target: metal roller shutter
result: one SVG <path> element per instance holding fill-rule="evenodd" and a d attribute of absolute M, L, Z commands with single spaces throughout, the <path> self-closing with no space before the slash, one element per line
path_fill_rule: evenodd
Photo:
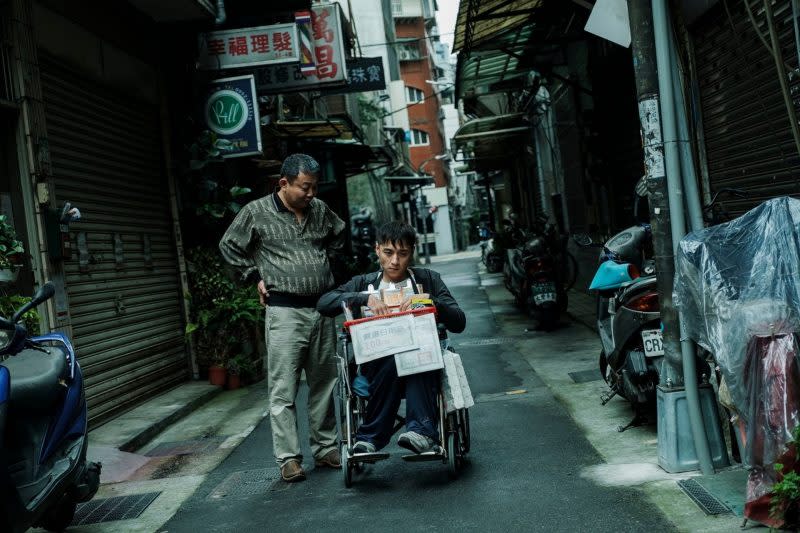
<path fill-rule="evenodd" d="M 714 7 L 691 28 L 696 54 L 711 190 L 716 191 L 724 187 L 744 188 L 750 193 L 748 199 L 726 201 L 725 206 L 733 214 L 738 215 L 770 198 L 783 195 L 800 195 L 800 159 L 792 137 L 789 120 L 782 97 L 774 60 L 759 39 L 748 16 L 743 0 L 727 0 L 731 16 L 726 13 L 723 1 Z M 779 34 L 784 61 L 792 65 L 797 65 L 790 0 L 778 0 L 774 7 L 776 29 Z M 762 5 L 760 1 L 749 2 L 763 35 L 768 36 Z M 789 81 L 791 94 L 795 96 L 800 88 L 800 78 L 795 77 Z"/>
<path fill-rule="evenodd" d="M 72 227 L 73 259 L 64 262 L 74 344 L 85 375 L 91 424 L 100 423 L 189 378 L 184 341 L 178 263 L 171 222 L 166 180 L 162 158 L 158 107 L 103 89 L 50 62 L 43 60 L 41 72 L 56 195 L 59 202 L 69 201 L 81 209 L 84 219 Z M 81 271 L 78 250 L 79 234 L 84 233 L 89 262 Z"/>

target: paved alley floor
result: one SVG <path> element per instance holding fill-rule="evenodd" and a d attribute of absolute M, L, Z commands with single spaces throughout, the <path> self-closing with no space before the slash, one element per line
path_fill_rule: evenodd
<path fill-rule="evenodd" d="M 470 410 L 472 430 L 471 461 L 458 480 L 450 480 L 442 463 L 406 463 L 399 458 L 403 451 L 393 443 L 388 449 L 393 456 L 355 477 L 353 488 L 345 489 L 340 471 L 314 469 L 309 449 L 305 450 L 308 479 L 304 483 L 286 484 L 280 481 L 272 456 L 269 422 L 266 417 L 219 466 L 207 474 L 189 499 L 159 531 L 167 532 L 280 531 L 514 531 L 677 531 L 642 489 L 610 483 L 590 473 L 606 463 L 579 426 L 529 363 L 529 357 L 549 358 L 553 365 L 575 353 L 589 353 L 583 343 L 593 340 L 591 331 L 582 326 L 569 326 L 551 335 L 562 340 L 560 345 L 531 349 L 542 333 L 526 332 L 524 320 L 515 323 L 514 310 L 505 308 L 494 286 L 481 287 L 475 256 L 434 264 L 467 314 L 468 324 L 464 334 L 451 336 L 456 349 L 462 356 L 477 404 Z M 305 398 L 299 400 L 303 419 Z"/>

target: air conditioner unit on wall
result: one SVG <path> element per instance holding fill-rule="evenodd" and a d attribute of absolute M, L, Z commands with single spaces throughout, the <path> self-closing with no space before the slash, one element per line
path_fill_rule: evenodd
<path fill-rule="evenodd" d="M 402 49 L 398 51 L 398 56 L 400 60 L 412 60 L 416 59 L 416 58 L 413 52 L 409 50 L 403 49 Z"/>

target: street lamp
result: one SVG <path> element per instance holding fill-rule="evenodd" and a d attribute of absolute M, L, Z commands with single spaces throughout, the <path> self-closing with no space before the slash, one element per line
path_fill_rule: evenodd
<path fill-rule="evenodd" d="M 423 249 L 425 257 L 425 264 L 427 265 L 431 264 L 429 248 L 427 240 L 426 222 L 428 216 L 430 216 L 429 206 L 424 205 L 421 184 L 417 189 L 417 207 L 418 227 L 421 223 L 421 235 L 426 235 L 425 242 L 423 245 Z M 424 168 L 427 163 L 434 160 L 449 161 L 452 156 L 448 153 L 435 155 L 429 158 L 420 163 L 418 167 L 418 174 L 425 175 Z M 428 213 L 424 213 L 423 209 L 428 210 Z"/>

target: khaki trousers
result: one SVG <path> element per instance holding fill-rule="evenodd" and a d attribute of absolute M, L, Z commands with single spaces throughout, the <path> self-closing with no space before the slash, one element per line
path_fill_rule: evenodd
<path fill-rule="evenodd" d="M 337 449 L 336 425 L 332 395 L 337 379 L 337 371 L 335 359 L 335 328 L 334 319 L 322 316 L 314 308 L 297 308 L 269 306 L 266 311 L 267 363 L 271 426 L 274 454 L 279 465 L 289 459 L 302 459 L 297 426 L 296 401 L 302 369 L 304 369 L 309 389 L 308 412 L 311 450 L 315 458 L 321 458 L 332 450 Z"/>

